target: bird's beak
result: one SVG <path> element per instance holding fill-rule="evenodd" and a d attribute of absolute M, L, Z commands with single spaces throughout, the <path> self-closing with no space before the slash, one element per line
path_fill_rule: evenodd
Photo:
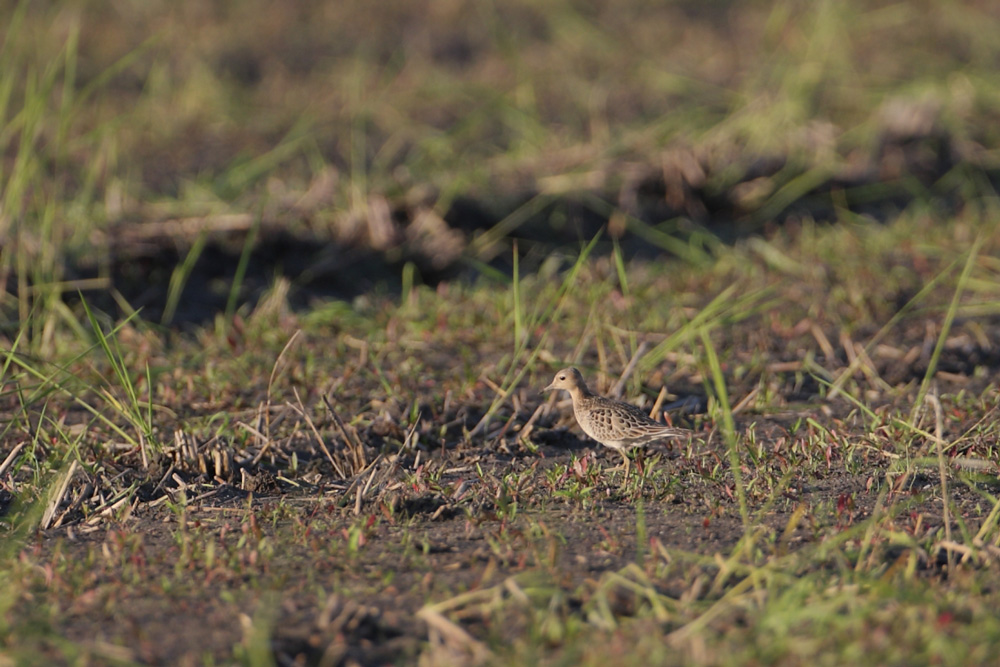
<path fill-rule="evenodd" d="M 542 392 L 540 393 L 544 393 L 554 389 L 556 388 L 552 385 L 555 383 L 551 383 L 540 391 Z"/>

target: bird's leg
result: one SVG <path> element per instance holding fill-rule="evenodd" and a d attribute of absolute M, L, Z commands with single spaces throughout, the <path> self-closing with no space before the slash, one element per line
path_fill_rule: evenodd
<path fill-rule="evenodd" d="M 640 474 L 644 473 L 645 465 L 645 448 L 641 447 L 637 449 L 636 458 L 637 468 Z"/>
<path fill-rule="evenodd" d="M 627 481 L 630 469 L 631 462 L 629 458 L 625 449 L 621 449 L 620 452 L 623 457 L 623 464 L 625 473 L 624 478 Z"/>

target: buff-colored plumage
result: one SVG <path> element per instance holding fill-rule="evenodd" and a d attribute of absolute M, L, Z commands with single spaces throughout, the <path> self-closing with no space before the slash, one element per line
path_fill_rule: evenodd
<path fill-rule="evenodd" d="M 556 390 L 566 390 L 572 398 L 575 418 L 583 431 L 594 440 L 621 453 L 625 461 L 626 472 L 630 466 L 626 451 L 660 440 L 681 437 L 690 433 L 688 430 L 665 425 L 652 419 L 639 409 L 629 404 L 593 394 L 586 385 L 581 374 L 576 368 L 570 367 L 557 372 L 554 379 L 543 391 Z"/>

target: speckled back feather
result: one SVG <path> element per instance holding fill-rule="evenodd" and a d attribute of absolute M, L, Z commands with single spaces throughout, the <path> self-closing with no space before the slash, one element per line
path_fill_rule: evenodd
<path fill-rule="evenodd" d="M 639 409 L 629 404 L 598 396 L 590 396 L 574 402 L 574 414 L 578 423 L 586 434 L 600 443 L 617 450 L 626 450 L 662 439 L 681 437 L 690 431 L 665 425 L 652 419 Z"/>

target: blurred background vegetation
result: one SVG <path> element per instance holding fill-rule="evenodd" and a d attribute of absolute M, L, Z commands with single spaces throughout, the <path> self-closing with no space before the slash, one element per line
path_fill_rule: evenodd
<path fill-rule="evenodd" d="M 470 0 L 149 2 L 5 2 L 0 64 L 1 307 L 21 322 L 40 303 L 60 303 L 79 289 L 111 296 L 123 312 L 142 307 L 153 320 L 199 321 L 258 296 L 278 274 L 293 278 L 292 300 L 304 305 L 317 296 L 349 297 L 376 286 L 445 277 L 509 260 L 510 239 L 517 238 L 530 271 L 559 245 L 590 238 L 605 224 L 629 252 L 666 253 L 694 263 L 710 260 L 712 244 L 809 220 L 890 220 L 906 209 L 941 218 L 995 207 L 1000 119 L 1000 10 L 994 2 L 692 2 L 529 0 L 478 3 Z"/>

